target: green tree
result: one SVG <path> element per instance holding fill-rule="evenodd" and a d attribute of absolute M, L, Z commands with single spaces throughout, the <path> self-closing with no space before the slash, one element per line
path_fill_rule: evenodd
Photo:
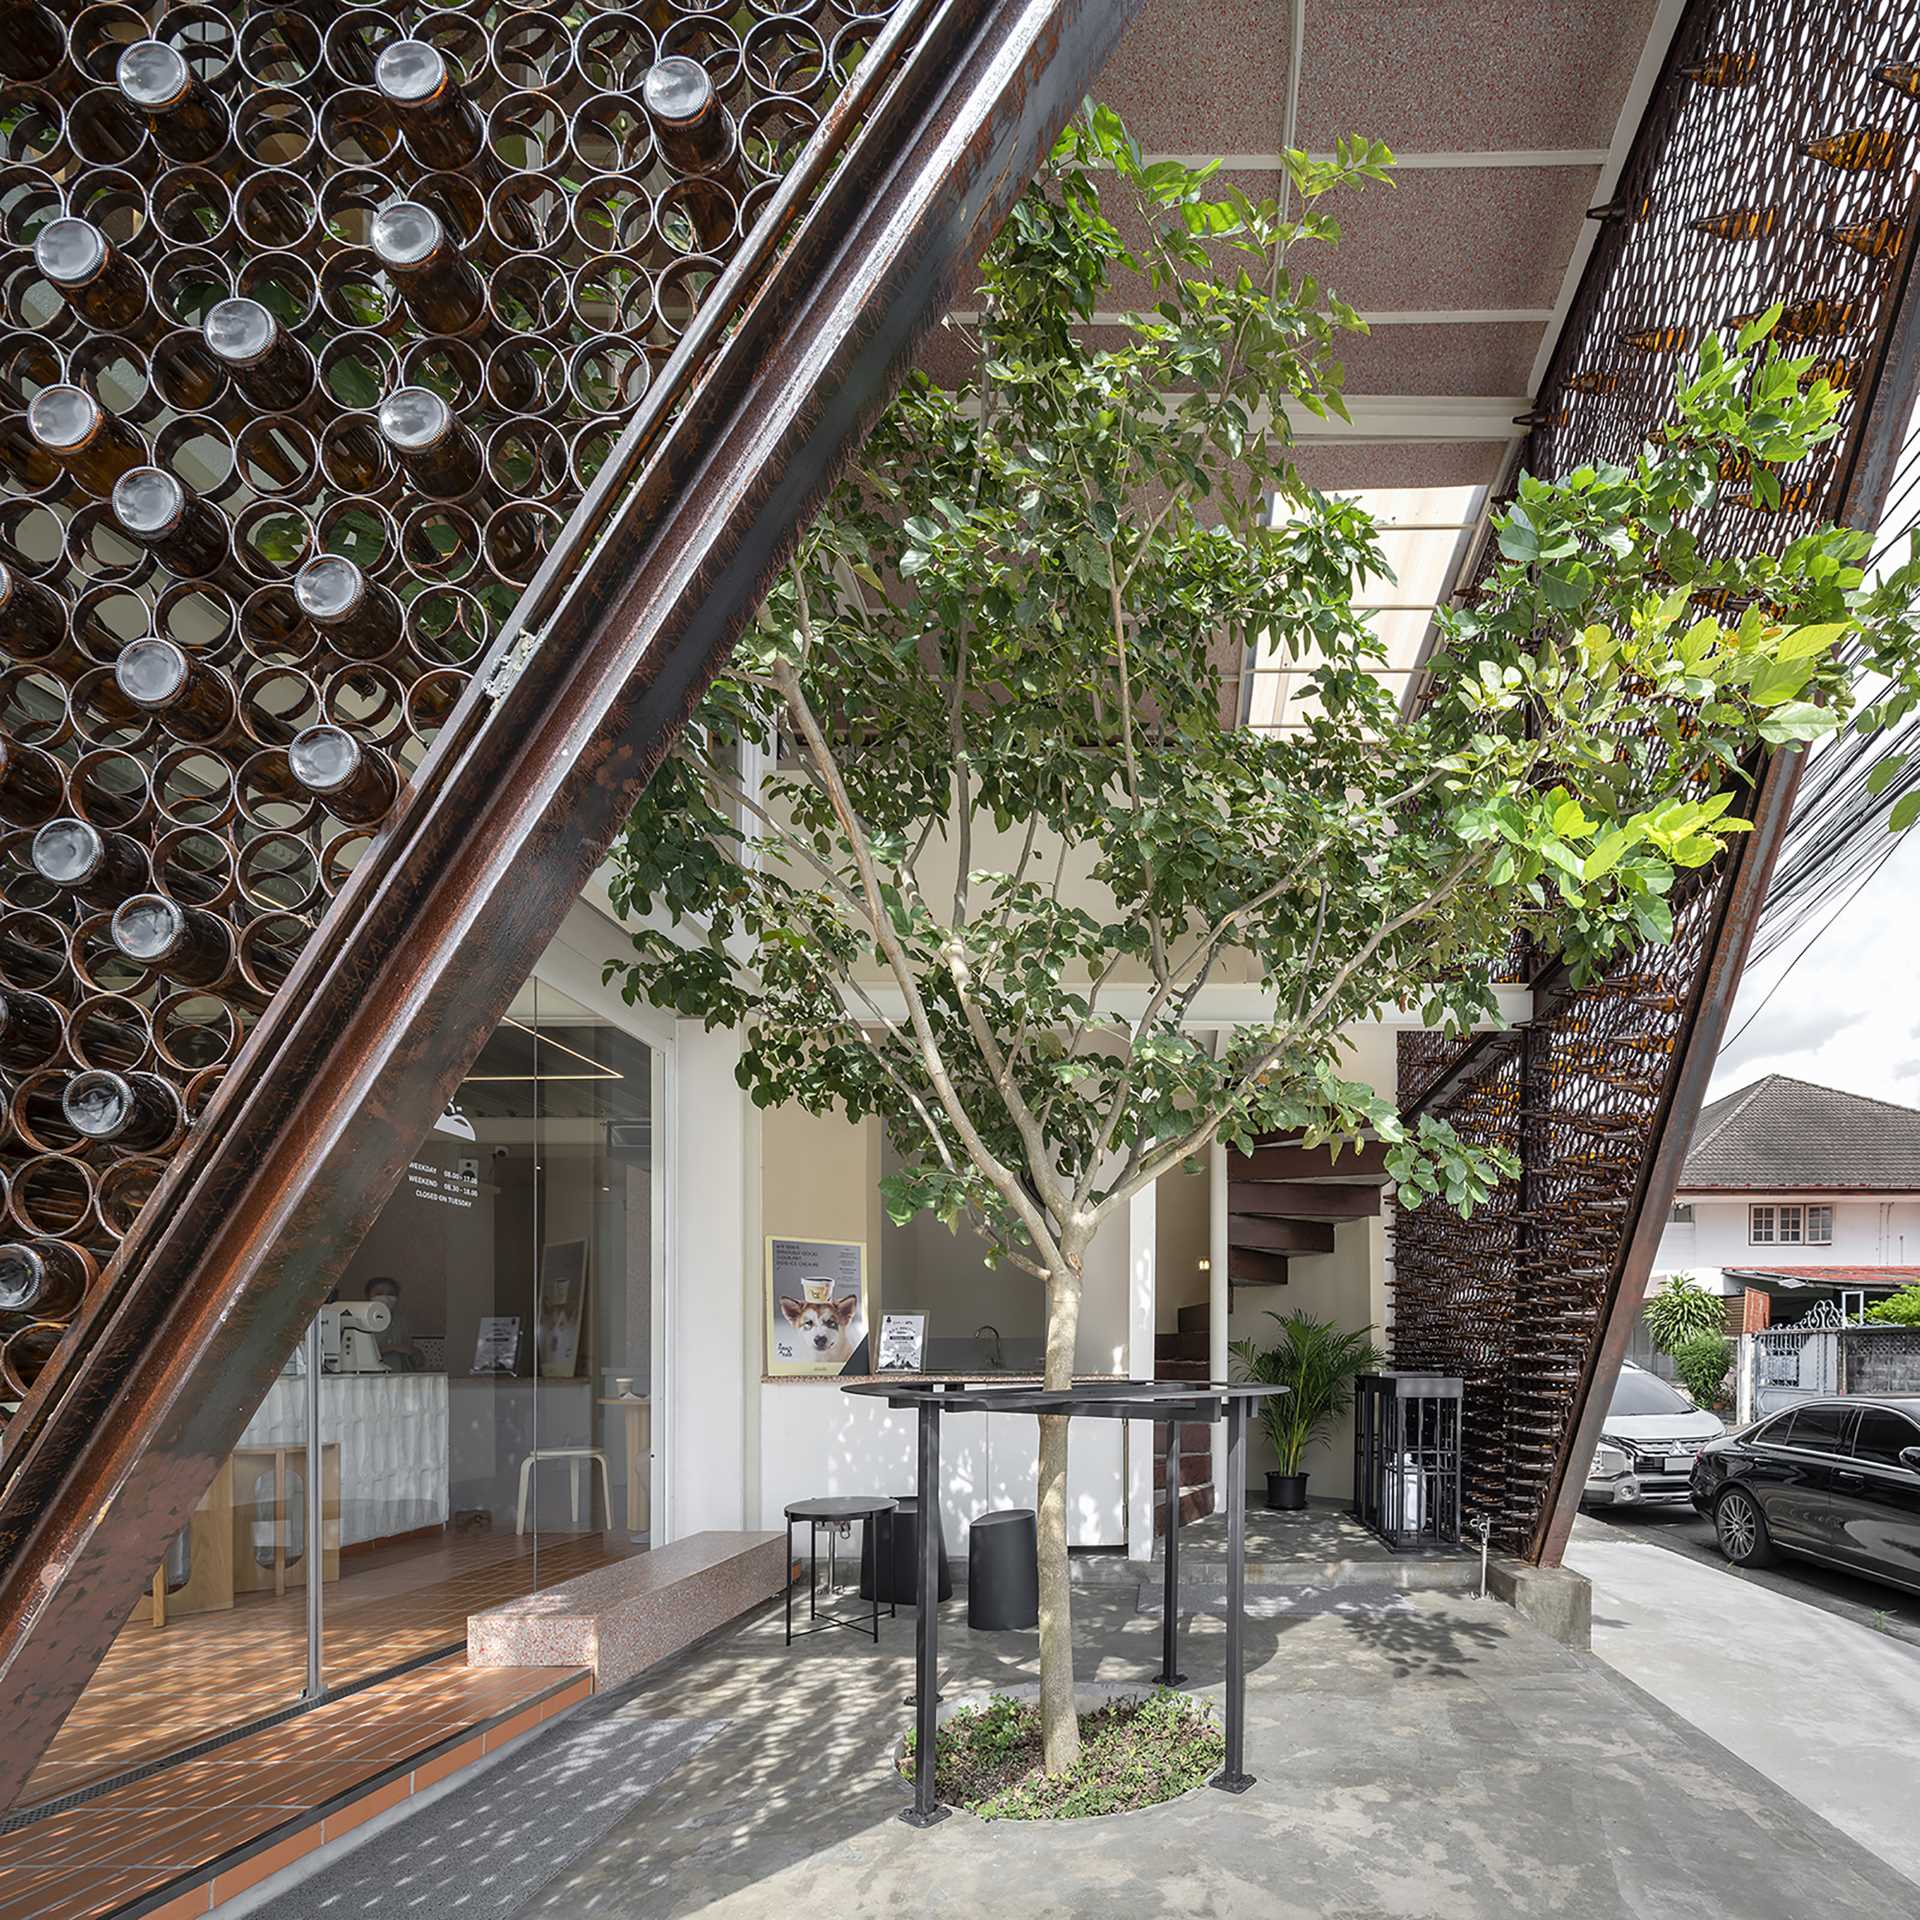
<path fill-rule="evenodd" d="M 1709 1409 L 1718 1403 L 1733 1357 L 1733 1345 L 1722 1333 L 1698 1332 L 1684 1338 L 1671 1350 L 1678 1377 L 1698 1406 Z"/>
<path fill-rule="evenodd" d="M 1701 1285 L 1690 1273 L 1670 1275 L 1661 1291 L 1648 1298 L 1642 1315 L 1653 1344 L 1658 1351 L 1677 1356 L 1680 1346 L 1696 1336 L 1724 1333 L 1726 1324 L 1725 1301 Z"/>
<path fill-rule="evenodd" d="M 1748 559 L 1707 552 L 1688 528 L 1733 471 L 1765 501 L 1777 474 L 1831 438 L 1838 395 L 1765 343 L 1773 316 L 1702 348 L 1665 432 L 1630 464 L 1521 482 L 1498 526 L 1497 563 L 1471 610 L 1445 612 L 1430 701 L 1403 716 L 1355 590 L 1390 575 L 1367 513 L 1305 484 L 1286 454 L 1294 419 L 1344 413 L 1336 341 L 1363 323 L 1310 269 L 1338 233 L 1326 196 L 1385 178 L 1391 156 L 1378 143 L 1345 140 L 1330 160 L 1285 156 L 1286 202 L 1254 203 L 1207 168 L 1144 160 L 1113 114 L 1096 108 L 1071 128 L 983 261 L 957 389 L 909 377 L 645 796 L 615 853 L 616 909 L 680 922 L 637 929 L 623 991 L 742 1034 L 741 1081 L 756 1102 L 882 1119 L 902 1160 L 884 1196 L 896 1220 L 930 1211 L 1045 1287 L 1047 1384 L 1071 1382 L 1088 1245 L 1132 1195 L 1210 1146 L 1283 1130 L 1315 1144 L 1381 1138 L 1402 1204 L 1477 1205 L 1509 1165 L 1427 1115 L 1414 1127 L 1345 1065 L 1342 1028 L 1389 1002 L 1452 1030 L 1498 1022 L 1493 979 L 1517 925 L 1586 976 L 1671 928 L 1670 888 L 1739 833 L 1740 770 L 1757 747 L 1813 740 L 1848 711 L 1837 643 L 1855 639 L 1905 673 L 1913 637 L 1896 612 L 1911 581 L 1863 586 L 1864 536 L 1829 530 Z M 1039 1422 L 1042 1715 L 1050 1770 L 1075 1757 L 1064 1418 Z M 1247 649 L 1296 668 L 1308 695 L 1299 727 L 1275 737 L 1238 727 L 1228 696 Z M 1191 1020 L 1209 980 L 1258 985 L 1265 1009 L 1206 1040 Z M 1081 332 L 1118 270 L 1141 276 L 1150 304 L 1094 339 Z"/>
<path fill-rule="evenodd" d="M 1909 1286 L 1899 1290 L 1866 1309 L 1864 1318 L 1869 1323 L 1903 1326 L 1920 1326 L 1920 1286 Z"/>

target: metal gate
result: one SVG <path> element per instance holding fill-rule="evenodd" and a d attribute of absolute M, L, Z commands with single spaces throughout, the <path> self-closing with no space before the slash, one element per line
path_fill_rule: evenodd
<path fill-rule="evenodd" d="M 1750 1336 L 1753 1344 L 1753 1417 L 1759 1417 L 1801 1400 L 1836 1394 L 1839 1390 L 1839 1331 L 1837 1327 L 1799 1326 L 1766 1330 Z"/>

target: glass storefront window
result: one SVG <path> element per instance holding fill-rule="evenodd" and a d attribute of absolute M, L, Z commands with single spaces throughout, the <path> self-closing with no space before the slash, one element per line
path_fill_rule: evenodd
<path fill-rule="evenodd" d="M 330 1690 L 462 1648 L 470 1613 L 647 1548 L 651 1534 L 653 1320 L 663 1201 L 654 1125 L 665 1068 L 659 1053 L 603 1014 L 535 977 L 525 985 L 351 1261 L 316 1323 L 317 1374 L 304 1341 L 276 1379 L 32 1780 L 28 1800 L 39 1801 L 160 1758 L 300 1702 L 315 1654 L 321 1683 Z M 307 1581 L 319 1568 L 319 1635 L 310 1635 Z M 309 1461 L 310 1395 L 317 1398 L 319 1452 Z"/>

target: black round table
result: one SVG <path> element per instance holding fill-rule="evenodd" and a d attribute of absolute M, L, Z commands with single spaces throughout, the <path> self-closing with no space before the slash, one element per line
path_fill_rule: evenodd
<path fill-rule="evenodd" d="M 897 1509 L 893 1497 L 856 1495 L 810 1499 L 789 1504 L 784 1510 L 786 1525 L 786 1565 L 788 1572 L 785 1594 L 786 1643 L 790 1645 L 794 1638 L 840 1626 L 869 1633 L 877 1645 L 880 1613 L 877 1581 L 869 1621 L 818 1610 L 818 1530 L 824 1524 L 834 1529 L 856 1520 L 871 1522 Z M 791 1575 L 793 1552 L 793 1529 L 795 1521 L 806 1521 L 810 1528 L 809 1624 L 796 1634 L 793 1623 L 793 1586 Z M 837 1590 L 836 1532 L 829 1535 L 829 1594 Z M 892 1618 L 898 1607 L 890 1600 L 887 1617 Z"/>

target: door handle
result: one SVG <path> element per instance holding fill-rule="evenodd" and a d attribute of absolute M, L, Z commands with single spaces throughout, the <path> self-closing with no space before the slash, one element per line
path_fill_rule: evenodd
<path fill-rule="evenodd" d="M 1864 1485 L 1864 1474 L 1857 1470 L 1843 1469 L 1836 1469 L 1834 1473 L 1835 1484 L 1843 1486 L 1855 1487 Z"/>

